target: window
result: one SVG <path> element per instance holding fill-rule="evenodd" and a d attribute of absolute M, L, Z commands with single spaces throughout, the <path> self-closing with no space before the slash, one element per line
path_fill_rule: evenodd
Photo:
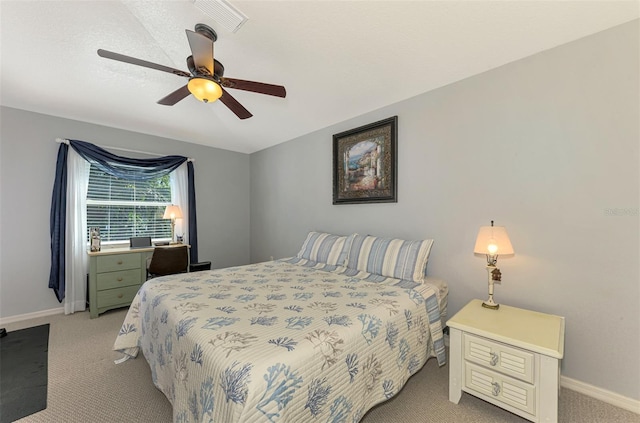
<path fill-rule="evenodd" d="M 101 242 L 119 242 L 128 241 L 130 237 L 139 236 L 149 236 L 153 239 L 169 239 L 171 235 L 171 229 L 170 220 L 163 218 L 165 207 L 171 203 L 171 190 L 169 180 L 169 175 L 146 181 L 137 181 L 120 179 L 107 174 L 102 171 L 95 166 L 91 165 L 88 188 L 87 201 L 87 228 L 99 226 Z"/>

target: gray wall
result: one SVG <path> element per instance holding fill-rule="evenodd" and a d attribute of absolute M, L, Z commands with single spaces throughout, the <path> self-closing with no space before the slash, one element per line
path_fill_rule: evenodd
<path fill-rule="evenodd" d="M 248 263 L 250 251 L 249 214 L 249 169 L 250 159 L 248 155 L 66 119 L 4 107 L 0 109 L 0 278 L 0 318 L 52 309 L 60 306 L 48 284 L 50 257 L 49 216 L 56 157 L 58 148 L 55 138 L 79 139 L 104 146 L 112 146 L 160 154 L 179 154 L 194 158 L 200 260 L 211 260 L 214 267 L 224 267 Z M 128 153 L 114 150 L 116 154 L 126 155 Z"/>
<path fill-rule="evenodd" d="M 295 255 L 309 229 L 344 234 L 355 232 L 408 239 L 435 238 L 427 273 L 446 279 L 450 287 L 450 316 L 472 299 L 487 297 L 485 259 L 472 254 L 478 228 L 492 220 L 507 227 L 516 255 L 499 259 L 504 281 L 496 287 L 497 302 L 566 316 L 566 347 L 562 370 L 565 376 L 640 400 L 639 190 L 639 27 L 638 20 L 539 54 L 251 155 L 251 261 Z M 395 115 L 399 115 L 398 204 L 332 205 L 332 134 Z"/>

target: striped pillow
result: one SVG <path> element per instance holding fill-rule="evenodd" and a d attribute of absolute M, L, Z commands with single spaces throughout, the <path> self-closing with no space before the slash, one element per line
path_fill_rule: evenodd
<path fill-rule="evenodd" d="M 297 257 L 317 262 L 340 266 L 344 265 L 348 249 L 345 248 L 347 237 L 324 233 L 315 232 L 311 231 L 308 235 L 302 246 L 301 250 L 298 252 Z"/>
<path fill-rule="evenodd" d="M 356 235 L 351 243 L 348 254 L 347 268 L 363 271 L 393 278 L 409 280 L 416 282 L 423 282 L 425 275 L 426 267 L 433 240 L 429 239 L 414 241 L 410 241 L 399 239 L 388 239 L 370 236 Z"/>

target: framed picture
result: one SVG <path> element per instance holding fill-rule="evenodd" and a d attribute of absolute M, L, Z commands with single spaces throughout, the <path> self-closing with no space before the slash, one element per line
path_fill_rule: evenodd
<path fill-rule="evenodd" d="M 92 252 L 96 252 L 101 251 L 101 247 L 100 228 L 98 227 L 92 227 L 89 229 L 90 233 L 90 251 Z"/>
<path fill-rule="evenodd" d="M 381 203 L 386 202 L 397 202 L 397 115 L 390 118 L 337 134 L 333 135 L 333 204 Z"/>

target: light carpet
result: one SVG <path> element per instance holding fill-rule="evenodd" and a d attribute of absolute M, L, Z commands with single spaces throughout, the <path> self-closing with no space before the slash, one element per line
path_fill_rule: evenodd
<path fill-rule="evenodd" d="M 53 422 L 77 423 L 120 422 L 172 422 L 171 404 L 152 383 L 150 370 L 143 356 L 118 365 L 113 362 L 121 356 L 111 349 L 126 313 L 126 308 L 105 313 L 96 319 L 90 319 L 88 311 L 67 316 L 57 315 L 9 324 L 6 329 L 12 330 L 50 323 L 49 358 L 49 380 L 47 409 L 19 420 L 20 423 Z M 522 423 L 528 421 L 464 392 L 458 405 L 448 402 L 448 366 L 438 367 L 435 359 L 430 359 L 424 368 L 412 377 L 398 395 L 373 409 L 362 418 L 362 423 L 414 423 L 435 422 Z M 573 391 L 563 388 L 559 402 L 559 422 L 583 423 L 640 423 L 640 416 Z"/>

